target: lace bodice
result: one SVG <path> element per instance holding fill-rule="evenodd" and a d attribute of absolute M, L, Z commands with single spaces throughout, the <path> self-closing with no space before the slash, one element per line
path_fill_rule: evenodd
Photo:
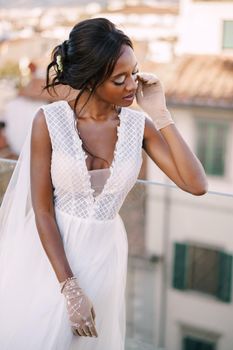
<path fill-rule="evenodd" d="M 117 128 L 117 140 L 114 152 L 114 159 L 108 171 L 100 179 L 99 189 L 95 189 L 95 183 L 92 182 L 92 176 L 93 172 L 88 171 L 86 164 L 87 155 L 82 148 L 82 142 L 78 134 L 75 129 L 75 124 L 74 113 L 67 101 L 62 100 L 40 107 L 43 109 L 52 144 L 51 173 L 52 185 L 53 183 L 54 206 L 62 211 L 74 216 L 85 218 L 92 218 L 98 220 L 111 220 L 116 216 L 126 196 L 135 183 L 137 179 L 142 163 L 142 147 L 145 119 L 145 113 L 122 107 L 119 116 L 120 124 Z"/>

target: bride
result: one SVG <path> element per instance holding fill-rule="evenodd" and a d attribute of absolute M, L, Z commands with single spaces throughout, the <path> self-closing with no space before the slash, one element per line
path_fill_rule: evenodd
<path fill-rule="evenodd" d="M 183 190 L 196 195 L 203 195 L 207 190 L 207 182 L 203 168 L 180 134 L 167 108 L 162 85 L 158 78 L 150 73 L 140 73 L 131 40 L 111 22 L 103 17 L 80 21 L 70 32 L 69 39 L 54 48 L 51 61 L 47 69 L 47 90 L 60 84 L 69 86 L 79 92 L 76 99 L 69 101 L 61 100 L 42 106 L 37 110 L 20 156 L 4 197 L 0 213 L 0 350 L 13 350 L 123 350 L 125 339 L 125 291 L 128 245 L 124 224 L 119 214 L 119 210 L 126 196 L 135 183 L 142 163 L 142 148 L 167 176 Z M 137 111 L 128 108 L 135 98 L 141 110 Z"/>

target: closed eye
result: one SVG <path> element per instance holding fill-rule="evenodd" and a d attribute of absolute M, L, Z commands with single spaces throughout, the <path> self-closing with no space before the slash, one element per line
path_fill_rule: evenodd
<path fill-rule="evenodd" d="M 115 81 L 113 83 L 118 86 L 123 85 L 125 82 L 125 80 L 121 82 Z M 135 75 L 140 71 L 138 70 L 134 72 L 133 71 L 132 75 Z"/>

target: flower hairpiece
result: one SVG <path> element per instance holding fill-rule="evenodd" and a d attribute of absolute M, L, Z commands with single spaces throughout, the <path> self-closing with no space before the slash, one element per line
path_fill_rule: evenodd
<path fill-rule="evenodd" d="M 58 67 L 58 69 L 61 73 L 63 70 L 62 57 L 59 53 L 59 55 L 57 55 L 56 59 L 56 63 Z"/>

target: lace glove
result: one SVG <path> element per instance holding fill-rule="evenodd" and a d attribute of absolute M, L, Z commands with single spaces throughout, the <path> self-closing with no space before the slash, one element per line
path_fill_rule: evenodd
<path fill-rule="evenodd" d="M 95 326 L 95 314 L 92 303 L 89 298 L 85 294 L 78 284 L 76 276 L 68 279 L 65 281 L 60 283 L 61 293 L 65 296 L 66 300 L 66 304 L 70 322 L 73 334 L 83 336 L 88 336 L 92 337 L 93 336 L 97 337 L 98 335 Z"/>
<path fill-rule="evenodd" d="M 138 83 L 138 87 L 136 93 L 136 100 L 141 109 L 143 109 L 152 119 L 154 123 L 157 130 L 159 130 L 164 127 L 170 124 L 174 124 L 174 122 L 169 111 L 167 110 L 165 97 L 162 85 L 160 81 L 156 75 L 148 73 L 137 73 Z"/>

